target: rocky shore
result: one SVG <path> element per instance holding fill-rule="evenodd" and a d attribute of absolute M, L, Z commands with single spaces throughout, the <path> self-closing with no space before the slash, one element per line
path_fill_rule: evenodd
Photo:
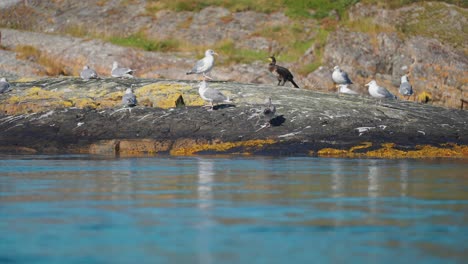
<path fill-rule="evenodd" d="M 218 80 L 248 83 L 271 84 L 276 81 L 268 74 L 266 57 L 276 53 L 279 64 L 290 69 L 300 87 L 317 91 L 335 91 L 330 76 L 333 66 L 338 65 L 347 72 L 354 83 L 351 88 L 363 94 L 368 94 L 364 84 L 373 79 L 396 95 L 402 74 L 408 74 L 415 93 L 411 101 L 429 101 L 433 105 L 460 109 L 461 100 L 466 100 L 468 68 L 468 46 L 466 40 L 468 36 L 468 11 L 465 4 L 456 5 L 440 2 L 418 2 L 410 4 L 402 4 L 395 8 L 386 8 L 384 4 L 366 4 L 361 1 L 348 7 L 346 14 L 341 16 L 334 10 L 324 18 L 305 17 L 297 19 L 280 10 L 265 13 L 248 10 L 234 10 L 219 5 L 207 6 L 199 10 L 186 11 L 152 8 L 146 0 L 118 1 L 91 0 L 87 1 L 74 1 L 31 0 L 27 1 L 8 1 L 0 6 L 0 76 L 12 79 L 66 76 L 77 76 L 84 64 L 88 64 L 103 76 L 108 76 L 113 60 L 135 70 L 138 77 L 144 78 L 187 79 L 185 73 L 208 47 L 219 52 L 213 76 Z"/>
<path fill-rule="evenodd" d="M 218 89 L 234 100 L 233 104 L 217 106 L 213 112 L 201 107 L 204 103 L 198 95 L 197 82 L 156 79 L 105 79 L 86 81 L 74 78 L 50 78 L 36 81 L 12 83 L 13 91 L 0 95 L 0 153 L 84 153 L 114 155 L 139 155 L 156 154 L 189 155 L 197 154 L 294 155 L 364 157 L 468 157 L 468 112 L 397 100 L 379 102 L 366 96 L 341 95 L 277 86 L 228 82 L 209 82 L 210 87 Z M 270 121 L 271 127 L 262 128 L 264 121 L 259 119 L 257 114 L 267 96 L 271 98 L 277 109 L 277 116 Z M 120 102 L 124 89 L 133 85 L 140 104 L 133 108 L 121 108 Z"/>

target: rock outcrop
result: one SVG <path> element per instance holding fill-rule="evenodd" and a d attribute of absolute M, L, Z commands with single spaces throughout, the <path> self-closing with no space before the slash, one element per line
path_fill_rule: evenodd
<path fill-rule="evenodd" d="M 329 94 L 294 88 L 224 82 L 210 82 L 209 86 L 220 90 L 234 100 L 234 104 L 217 106 L 213 112 L 202 107 L 203 101 L 199 98 L 196 82 L 152 79 L 106 79 L 87 81 L 71 78 L 58 78 L 13 84 L 13 91 L 0 96 L 1 113 L 0 118 L 0 152 L 61 153 L 84 153 L 120 155 L 163 154 L 181 155 L 204 154 L 247 154 L 393 157 L 466 157 L 468 153 L 468 112 L 443 108 L 403 101 L 377 101 L 368 97 Z M 271 127 L 261 128 L 265 121 L 257 115 L 266 97 L 271 97 L 277 109 L 277 116 L 270 121 Z M 140 105 L 134 108 L 120 108 L 120 100 L 125 88 L 133 84 Z"/>
<path fill-rule="evenodd" d="M 381 4 L 365 4 L 361 2 L 349 6 L 346 16 L 341 16 L 335 9 L 324 19 L 289 17 L 279 9 L 274 12 L 239 11 L 215 5 L 205 7 L 195 11 L 179 11 L 160 8 L 157 2 L 140 0 L 124 1 L 104 1 L 100 0 L 80 1 L 65 0 L 61 1 L 44 0 L 10 1 L 0 4 L 0 25 L 11 29 L 1 29 L 0 50 L 0 75 L 13 78 L 27 76 L 77 76 L 83 64 L 89 64 L 103 76 L 108 76 L 113 60 L 136 70 L 136 76 L 146 78 L 191 79 L 184 74 L 203 53 L 204 49 L 215 48 L 220 54 L 212 74 L 218 80 L 268 84 L 276 82 L 266 69 L 267 61 L 263 59 L 273 53 L 279 55 L 280 64 L 290 69 L 300 87 L 320 91 L 335 91 L 330 77 L 333 66 L 338 65 L 348 72 L 355 84 L 352 88 L 363 94 L 367 94 L 364 84 L 374 79 L 398 96 L 397 90 L 401 75 L 408 73 L 415 92 L 413 100 L 426 101 L 429 96 L 432 104 L 459 109 L 461 99 L 465 99 L 468 88 L 468 41 L 468 11 L 464 3 L 453 5 L 440 2 L 419 2 L 394 8 L 383 8 Z M 108 43 L 114 39 L 131 42 L 124 44 L 141 48 L 132 48 L 113 45 Z M 155 49 L 155 45 L 168 45 L 172 42 L 175 47 L 167 49 Z M 140 40 L 147 44 L 138 46 Z"/>
<path fill-rule="evenodd" d="M 465 98 L 468 87 L 468 62 L 466 41 L 459 41 L 460 34 L 464 39 L 468 37 L 466 30 L 459 30 L 463 26 L 468 24 L 468 11 L 460 8 L 442 3 L 427 3 L 419 5 L 413 5 L 398 9 L 392 10 L 381 9 L 375 6 L 358 4 L 350 10 L 350 23 L 365 27 L 361 24 L 377 28 L 368 32 L 363 32 L 348 30 L 339 30 L 329 36 L 324 52 L 323 63 L 328 66 L 339 65 L 350 74 L 351 78 L 356 82 L 355 89 L 365 92 L 364 84 L 370 79 L 375 79 L 396 94 L 402 75 L 409 74 L 411 82 L 416 93 L 430 93 L 434 100 L 446 106 L 459 106 L 461 99 Z M 430 16 L 440 17 L 445 21 L 435 24 L 429 24 Z M 417 23 L 421 35 L 413 35 Z M 404 36 L 401 31 L 408 31 Z M 318 78 L 314 74 L 310 78 Z"/>

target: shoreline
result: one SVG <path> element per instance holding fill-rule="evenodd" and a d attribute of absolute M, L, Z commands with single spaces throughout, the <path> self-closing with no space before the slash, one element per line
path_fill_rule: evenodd
<path fill-rule="evenodd" d="M 217 89 L 234 99 L 233 104 L 219 106 L 213 111 L 208 111 L 202 107 L 204 103 L 199 96 L 196 82 L 185 81 L 150 79 L 103 79 L 86 82 L 75 78 L 50 78 L 31 82 L 13 83 L 13 91 L 0 95 L 0 153 L 13 152 L 20 153 L 81 153 L 114 155 L 167 154 L 178 156 L 225 154 L 288 156 L 414 158 L 435 157 L 468 157 L 468 112 L 398 100 L 385 100 L 381 102 L 370 97 L 342 95 L 267 85 L 224 82 L 210 82 L 210 87 Z M 277 109 L 276 117 L 270 121 L 271 127 L 262 128 L 263 121 L 257 114 L 267 97 L 271 97 Z M 121 108 L 120 103 L 125 88 L 133 85 L 140 105 L 133 108 Z"/>

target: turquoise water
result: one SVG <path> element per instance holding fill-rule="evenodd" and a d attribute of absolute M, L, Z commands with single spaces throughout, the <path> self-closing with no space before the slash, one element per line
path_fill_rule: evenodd
<path fill-rule="evenodd" d="M 4 156 L 0 162 L 0 263 L 464 263 L 468 260 L 468 162 L 461 160 L 388 160 L 360 159 L 283 158 L 215 158 L 207 157 L 173 158 L 169 157 L 108 159 L 84 156 Z"/>

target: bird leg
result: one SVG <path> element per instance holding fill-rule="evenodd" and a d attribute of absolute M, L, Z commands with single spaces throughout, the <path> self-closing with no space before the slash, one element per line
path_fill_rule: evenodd
<path fill-rule="evenodd" d="M 270 127 L 266 125 L 268 124 L 265 124 L 263 125 L 258 129 L 254 132 L 257 132 L 267 127 Z"/>
<path fill-rule="evenodd" d="M 204 106 L 209 108 L 208 111 L 213 111 L 214 110 L 214 106 L 212 101 L 210 101 L 210 105 Z"/>
<path fill-rule="evenodd" d="M 212 80 L 213 80 L 213 78 L 204 73 L 203 72 L 203 76 L 205 79 Z"/>

